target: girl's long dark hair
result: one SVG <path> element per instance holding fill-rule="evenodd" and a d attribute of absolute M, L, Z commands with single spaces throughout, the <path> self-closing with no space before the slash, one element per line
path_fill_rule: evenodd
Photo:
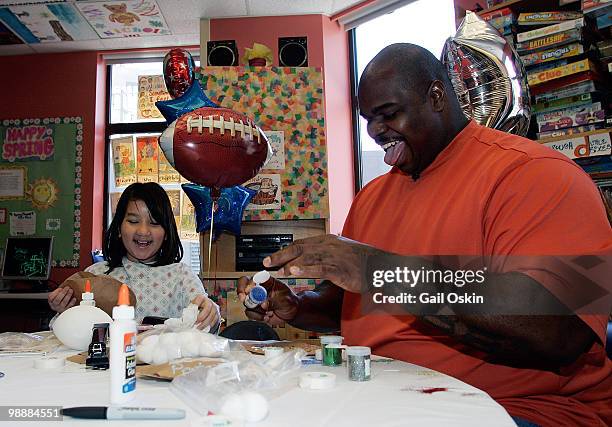
<path fill-rule="evenodd" d="M 104 258 L 107 262 L 109 268 L 106 274 L 110 273 L 113 269 L 122 265 L 122 259 L 127 253 L 120 236 L 121 225 L 125 217 L 129 201 L 142 200 L 146 205 L 152 218 L 165 229 L 165 238 L 152 266 L 161 266 L 179 262 L 183 256 L 183 249 L 177 229 L 170 201 L 166 192 L 159 184 L 151 182 L 149 183 L 135 183 L 128 186 L 124 191 L 119 199 L 114 217 L 104 237 Z"/>

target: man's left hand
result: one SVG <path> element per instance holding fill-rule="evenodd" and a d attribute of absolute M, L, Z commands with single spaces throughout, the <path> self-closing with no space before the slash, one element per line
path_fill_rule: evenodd
<path fill-rule="evenodd" d="M 324 235 L 298 240 L 267 258 L 263 262 L 264 266 L 268 268 L 278 267 L 282 274 L 297 277 L 319 278 L 330 281 L 336 285 L 350 292 L 359 293 L 364 289 L 364 275 L 367 258 L 372 254 L 382 252 L 372 247 L 337 235 Z"/>

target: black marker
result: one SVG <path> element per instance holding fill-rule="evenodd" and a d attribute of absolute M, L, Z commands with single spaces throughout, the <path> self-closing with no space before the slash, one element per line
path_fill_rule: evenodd
<path fill-rule="evenodd" d="M 131 419 L 181 419 L 185 418 L 185 411 L 181 409 L 167 408 L 128 407 L 103 407 L 97 406 L 95 407 L 81 407 L 65 408 L 61 410 L 62 415 L 78 418 L 89 419 L 106 419 L 110 420 Z"/>

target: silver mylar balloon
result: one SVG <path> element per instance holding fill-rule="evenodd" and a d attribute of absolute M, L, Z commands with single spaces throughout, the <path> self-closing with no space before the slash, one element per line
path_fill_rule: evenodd
<path fill-rule="evenodd" d="M 500 35 L 498 31 L 475 14 L 468 11 L 455 36 L 447 39 L 442 54 L 441 60 L 445 65 L 464 113 L 482 125 L 523 136 L 527 133 L 530 119 L 530 99 L 525 70 L 515 49 Z"/>

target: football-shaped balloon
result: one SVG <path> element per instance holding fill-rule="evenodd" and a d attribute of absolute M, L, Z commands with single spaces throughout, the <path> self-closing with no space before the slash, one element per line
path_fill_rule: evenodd
<path fill-rule="evenodd" d="M 159 144 L 168 160 L 181 175 L 190 181 L 208 187 L 229 187 L 241 184 L 256 175 L 266 160 L 270 151 L 266 135 L 245 115 L 226 108 L 202 107 L 184 114 L 168 126 L 159 139 Z"/>

